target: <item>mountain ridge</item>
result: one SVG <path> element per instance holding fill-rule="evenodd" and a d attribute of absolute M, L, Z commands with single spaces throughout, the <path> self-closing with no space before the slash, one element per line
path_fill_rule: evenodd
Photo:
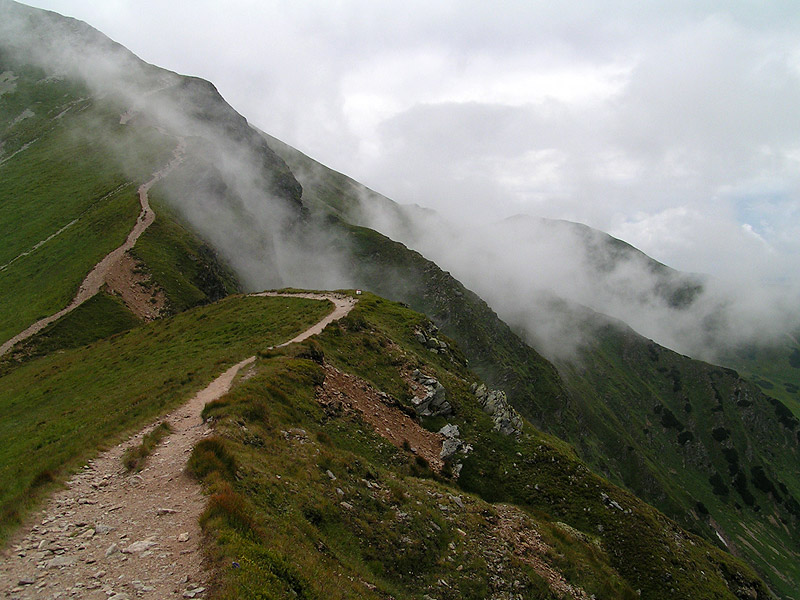
<path fill-rule="evenodd" d="M 206 293 L 189 294 L 190 285 L 170 263 L 185 251 L 174 242 L 203 239 L 236 274 L 247 289 L 274 284 L 328 283 L 345 282 L 376 291 L 429 314 L 445 334 L 457 341 L 480 376 L 491 386 L 504 389 L 517 409 L 542 427 L 570 436 L 588 433 L 597 437 L 589 442 L 599 448 L 610 443 L 579 420 L 581 401 L 598 416 L 611 409 L 585 387 L 600 370 L 590 376 L 577 370 L 570 381 L 564 380 L 565 365 L 556 368 L 508 327 L 487 303 L 422 255 L 374 231 L 346 220 L 347 207 L 359 202 L 361 189 L 323 170 L 319 188 L 298 182 L 296 164 L 303 161 L 281 160 L 262 137 L 218 95 L 211 84 L 172 75 L 180 84 L 153 94 L 153 105 L 128 106 L 117 98 L 81 100 L 83 107 L 97 115 L 100 126 L 89 131 L 99 134 L 112 126 L 121 138 L 112 148 L 152 148 L 154 139 L 166 149 L 171 136 L 185 132 L 189 138 L 187 165 L 152 189 L 162 228 L 142 236 L 142 248 L 134 249 L 144 266 L 166 283 L 161 285 L 180 309 L 214 299 Z M 728 478 L 730 490 L 735 479 L 761 504 L 782 512 L 784 504 L 771 500 L 778 495 L 786 502 L 798 494 L 795 482 L 774 476 L 768 463 L 751 462 L 744 451 L 734 462 L 714 449 L 718 471 Z M 608 369 L 624 347 L 610 330 L 597 362 Z M 18 113 L 2 121 L 10 131 L 35 136 L 37 119 L 15 122 Z M 760 415 L 765 425 L 793 422 L 775 403 Z M 671 415 L 689 430 L 669 400 L 655 419 L 672 424 Z M 525 492 L 498 479 L 498 490 L 505 487 L 508 500 L 521 501 Z M 696 399 L 697 406 L 714 406 L 714 388 L 708 386 Z M 32 146 L 0 165 L 7 173 L 28 156 Z M 174 116 L 175 101 L 189 94 L 187 114 Z M 99 197 L 125 181 L 125 174 L 114 174 Z M 648 357 L 639 338 L 634 338 L 627 352 Z M 631 365 L 614 365 L 612 370 L 625 380 L 632 375 Z M 659 472 L 647 464 L 633 469 L 634 478 Z M 665 505 L 675 516 L 685 521 L 686 505 Z M 218 260 L 198 255 L 199 273 Z M 657 439 L 658 443 L 672 436 L 673 427 L 665 426 Z M 655 376 L 675 387 L 670 369 Z M 722 423 L 717 426 L 741 438 L 742 430 Z M 768 444 L 768 448 L 785 464 L 787 453 Z M 70 113 L 49 122 L 77 124 Z M 612 469 L 607 474 L 630 486 L 632 482 Z M 553 448 L 567 449 L 565 443 L 543 436 Z M 157 256 L 167 256 L 164 270 L 155 269 Z M 769 402 L 748 387 L 747 394 L 758 398 L 759 406 Z M 726 380 L 722 396 L 739 384 Z M 106 304 L 100 313 L 109 319 L 113 308 Z M 695 363 L 686 362 L 675 369 L 696 369 Z M 106 300 L 98 299 L 86 312 L 91 313 Z M 707 528 L 700 533 L 713 540 L 716 534 Z M 53 256 L 51 248 L 43 247 L 42 258 Z M 129 116 L 124 124 L 115 122 L 121 113 Z M 465 464 L 465 481 L 475 476 Z M 791 587 L 784 582 L 783 592 L 788 599 Z M 711 511 L 733 510 L 711 504 Z M 795 528 L 791 515 L 780 517 Z M 670 453 L 684 444 L 672 441 Z M 159 132 L 164 123 L 176 129 Z M 22 260 L 13 269 L 28 269 Z M 193 300 L 177 302 L 183 293 Z M 706 480 L 704 489 L 719 487 Z M 608 449 L 597 453 L 598 457 L 609 456 Z M 33 243 L 47 236 L 28 237 Z M 737 467 L 727 475 L 727 468 L 736 463 Z M 771 574 L 762 563 L 761 574 Z M 133 204 L 120 195 L 120 203 Z M 21 367 L 7 365 L 12 373 Z M 582 455 L 593 457 L 584 447 Z M 56 231 L 55 222 L 47 231 Z M 233 231 L 239 239 L 230 239 Z M 746 521 L 756 523 L 751 515 Z"/>

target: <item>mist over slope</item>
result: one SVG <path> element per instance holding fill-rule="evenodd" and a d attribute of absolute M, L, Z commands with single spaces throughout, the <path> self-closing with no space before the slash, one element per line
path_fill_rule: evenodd
<path fill-rule="evenodd" d="M 183 166 L 165 181 L 163 188 L 166 201 L 238 272 L 246 289 L 261 289 L 281 285 L 343 287 L 346 282 L 343 276 L 342 259 L 331 252 L 318 252 L 321 239 L 304 237 L 302 230 L 293 227 L 306 216 L 301 199 L 302 189 L 285 164 L 241 115 L 228 105 L 210 82 L 179 75 L 146 63 L 84 23 L 49 12 L 32 9 L 9 0 L 1 0 L 2 54 L 10 64 L 32 64 L 42 69 L 48 78 L 80 80 L 92 98 L 108 111 L 119 110 L 120 124 L 126 127 L 150 127 L 187 144 L 187 158 Z M 73 133 L 105 144 L 108 139 L 107 123 L 84 123 Z M 109 147 L 108 157 L 124 169 L 129 160 L 130 149 L 124 146 Z M 5 147 L 1 160 L 20 148 Z"/>
<path fill-rule="evenodd" d="M 728 349 L 748 344 L 769 345 L 800 325 L 800 300 L 791 286 L 754 281 L 744 274 L 740 280 L 724 280 L 704 275 L 681 273 L 651 258 L 625 242 L 581 224 L 522 215 L 478 226 L 449 222 L 434 213 L 403 206 L 398 210 L 388 210 L 372 202 L 364 202 L 363 223 L 416 248 L 447 269 L 490 302 L 505 320 L 530 332 L 530 341 L 543 349 L 548 356 L 562 358 L 571 354 L 582 343 L 580 332 L 558 313 L 546 312 L 547 298 L 554 296 L 624 321 L 641 334 L 679 352 L 713 361 Z"/>
<path fill-rule="evenodd" d="M 0 5 L 13 17 L 3 21 L 4 40 L 10 40 L 9 64 L 24 62 L 26 49 L 42 35 L 54 36 L 48 51 L 29 54 L 53 77 L 80 77 L 95 104 L 109 114 L 116 130 L 155 129 L 172 142 L 186 140 L 187 160 L 156 191 L 231 265 L 247 290 L 286 285 L 302 287 L 367 287 L 428 314 L 445 333 L 459 342 L 475 371 L 491 385 L 504 389 L 518 409 L 538 426 L 572 441 L 592 467 L 654 502 L 713 541 L 732 523 L 744 523 L 752 532 L 737 530 L 749 545 L 749 535 L 781 549 L 781 561 L 796 569 L 791 538 L 798 524 L 789 507 L 800 492 L 792 466 L 797 455 L 797 421 L 732 373 L 714 374 L 714 369 L 653 347 L 654 361 L 647 342 L 635 334 L 619 337 L 620 323 L 608 332 L 596 327 L 609 319 L 574 307 L 577 301 L 628 321 L 628 312 L 640 331 L 651 320 L 668 325 L 686 315 L 685 327 L 703 320 L 693 313 L 709 282 L 674 272 L 616 239 L 574 224 L 522 218 L 471 230 L 446 224 L 425 209 L 400 207 L 339 174 L 331 173 L 250 127 L 218 94 L 212 84 L 149 66 L 84 24 L 6 2 Z M 493 310 L 538 344 L 543 341 L 554 356 L 563 357 L 579 349 L 588 356 L 565 383 L 557 369 L 517 336 Z M 83 124 L 81 135 L 106 139 L 108 120 Z M 132 156 L 127 146 L 111 144 L 108 158 L 125 165 Z M 476 295 L 428 258 L 441 255 L 441 264 L 482 294 Z M 370 223 L 426 254 L 418 252 L 361 225 Z M 609 412 L 623 412 L 637 402 L 628 422 L 607 419 Z M 569 302 L 554 296 L 545 284 L 560 287 Z M 780 431 L 781 437 L 762 444 L 765 431 Z M 699 500 L 711 516 L 691 514 Z M 726 429 L 729 437 L 718 441 L 709 431 Z M 63 56 L 80 60 L 81 68 L 73 69 Z M 670 458 L 669 468 L 659 462 L 661 451 Z M 631 448 L 622 460 L 615 456 L 621 447 Z M 720 473 L 722 488 L 708 478 Z M 598 392 L 606 378 L 615 384 Z M 688 404 L 694 417 L 681 416 Z M 747 558 L 757 563 L 754 549 Z"/>
<path fill-rule="evenodd" d="M 349 201 L 325 199 L 328 209 L 356 223 L 375 229 L 419 251 L 449 271 L 493 305 L 503 319 L 529 334 L 528 340 L 552 358 L 574 357 L 583 341 L 581 329 L 558 311 L 548 311 L 547 307 L 562 299 L 625 322 L 639 333 L 681 353 L 712 361 L 744 346 L 772 346 L 800 327 L 800 291 L 794 281 L 766 281 L 750 270 L 743 269 L 734 277 L 713 277 L 705 274 L 680 272 L 648 256 L 626 242 L 580 223 L 536 217 L 524 214 L 478 225 L 466 217 L 458 222 L 422 206 L 397 203 L 343 175 L 341 186 L 349 191 Z M 275 138 L 268 138 L 306 189 L 313 189 L 330 177 L 330 172 Z"/>

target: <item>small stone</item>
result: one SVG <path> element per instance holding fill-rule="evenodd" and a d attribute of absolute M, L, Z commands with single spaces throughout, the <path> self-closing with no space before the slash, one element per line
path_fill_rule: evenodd
<path fill-rule="evenodd" d="M 123 553 L 129 554 L 134 553 L 143 552 L 154 546 L 155 546 L 155 542 L 150 539 L 145 539 L 133 543 L 129 545 L 129 546 L 122 550 Z"/>
<path fill-rule="evenodd" d="M 177 511 L 173 509 L 169 508 L 165 508 L 163 507 L 157 509 L 156 512 L 157 515 L 162 516 L 168 514 L 173 514 L 177 513 Z"/>
<path fill-rule="evenodd" d="M 189 532 L 183 532 L 177 536 L 178 542 L 179 542 L 183 543 L 188 541 L 190 536 Z"/>
<path fill-rule="evenodd" d="M 326 473 L 330 480 L 334 481 L 337 479 L 335 475 L 329 470 L 327 470 Z"/>
<path fill-rule="evenodd" d="M 70 566 L 74 565 L 77 561 L 76 557 L 65 555 L 61 555 L 47 561 L 46 566 L 49 569 Z"/>
<path fill-rule="evenodd" d="M 119 547 L 116 543 L 112 543 L 105 551 L 105 556 L 108 557 L 120 551 Z"/>
<path fill-rule="evenodd" d="M 36 578 L 35 574 L 32 574 L 20 577 L 17 584 L 21 586 L 26 585 L 32 585 L 36 582 Z"/>
<path fill-rule="evenodd" d="M 339 505 L 348 510 L 352 510 L 353 506 L 349 503 L 345 501 L 341 501 Z"/>
<path fill-rule="evenodd" d="M 457 506 L 462 509 L 466 507 L 463 501 L 460 496 L 456 496 L 452 495 L 450 497 Z"/>

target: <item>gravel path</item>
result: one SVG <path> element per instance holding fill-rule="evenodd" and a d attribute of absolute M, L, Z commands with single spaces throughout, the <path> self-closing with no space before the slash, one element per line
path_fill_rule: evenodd
<path fill-rule="evenodd" d="M 241 368 L 254 362 L 254 356 L 231 367 L 189 401 L 162 419 L 170 423 L 173 430 L 148 459 L 147 465 L 139 474 L 127 474 L 122 466 L 121 458 L 126 448 L 138 444 L 155 423 L 132 438 L 91 461 L 67 483 L 66 489 L 57 493 L 30 525 L 18 532 L 0 555 L 0 598 L 82 598 L 102 600 L 200 598 L 205 595 L 209 574 L 203 569 L 198 518 L 205 505 L 200 485 L 183 473 L 192 447 L 211 431 L 200 419 L 204 405 L 226 393 Z M 321 331 L 329 323 L 346 315 L 356 303 L 355 299 L 339 294 L 285 294 L 267 293 L 262 295 L 285 295 L 332 301 L 336 308 L 319 322 L 282 346 L 305 339 Z"/>

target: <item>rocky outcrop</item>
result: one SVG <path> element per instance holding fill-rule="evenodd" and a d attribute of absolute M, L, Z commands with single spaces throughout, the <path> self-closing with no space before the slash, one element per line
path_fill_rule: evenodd
<path fill-rule="evenodd" d="M 426 375 L 417 369 L 415 369 L 412 374 L 414 380 L 422 385 L 425 391 L 424 396 L 416 396 L 411 400 L 417 415 L 422 416 L 448 416 L 452 414 L 452 407 L 446 399 L 446 391 L 439 381 L 432 377 Z"/>
<path fill-rule="evenodd" d="M 414 330 L 414 335 L 418 342 L 424 346 L 430 351 L 435 354 L 442 354 L 450 356 L 450 348 L 448 344 L 437 337 L 439 330 L 432 322 L 428 322 L 424 327 L 419 327 Z"/>
<path fill-rule="evenodd" d="M 444 437 L 440 454 L 441 460 L 446 461 L 451 465 L 451 471 L 454 478 L 458 478 L 463 467 L 463 465 L 459 458 L 453 458 L 458 453 L 465 456 L 471 452 L 474 448 L 469 444 L 464 442 L 460 437 L 460 433 L 457 425 L 449 423 L 440 429 L 438 433 Z"/>
<path fill-rule="evenodd" d="M 498 390 L 488 390 L 484 384 L 480 384 L 474 383 L 471 388 L 472 393 L 474 393 L 485 413 L 491 416 L 494 423 L 494 430 L 499 431 L 505 435 L 513 435 L 517 436 L 521 434 L 523 423 L 521 417 L 508 401 L 505 392 Z"/>
<path fill-rule="evenodd" d="M 444 436 L 440 458 L 446 460 L 451 457 L 465 445 L 460 438 L 460 433 L 457 425 L 452 424 L 448 424 L 440 429 L 438 433 Z"/>

